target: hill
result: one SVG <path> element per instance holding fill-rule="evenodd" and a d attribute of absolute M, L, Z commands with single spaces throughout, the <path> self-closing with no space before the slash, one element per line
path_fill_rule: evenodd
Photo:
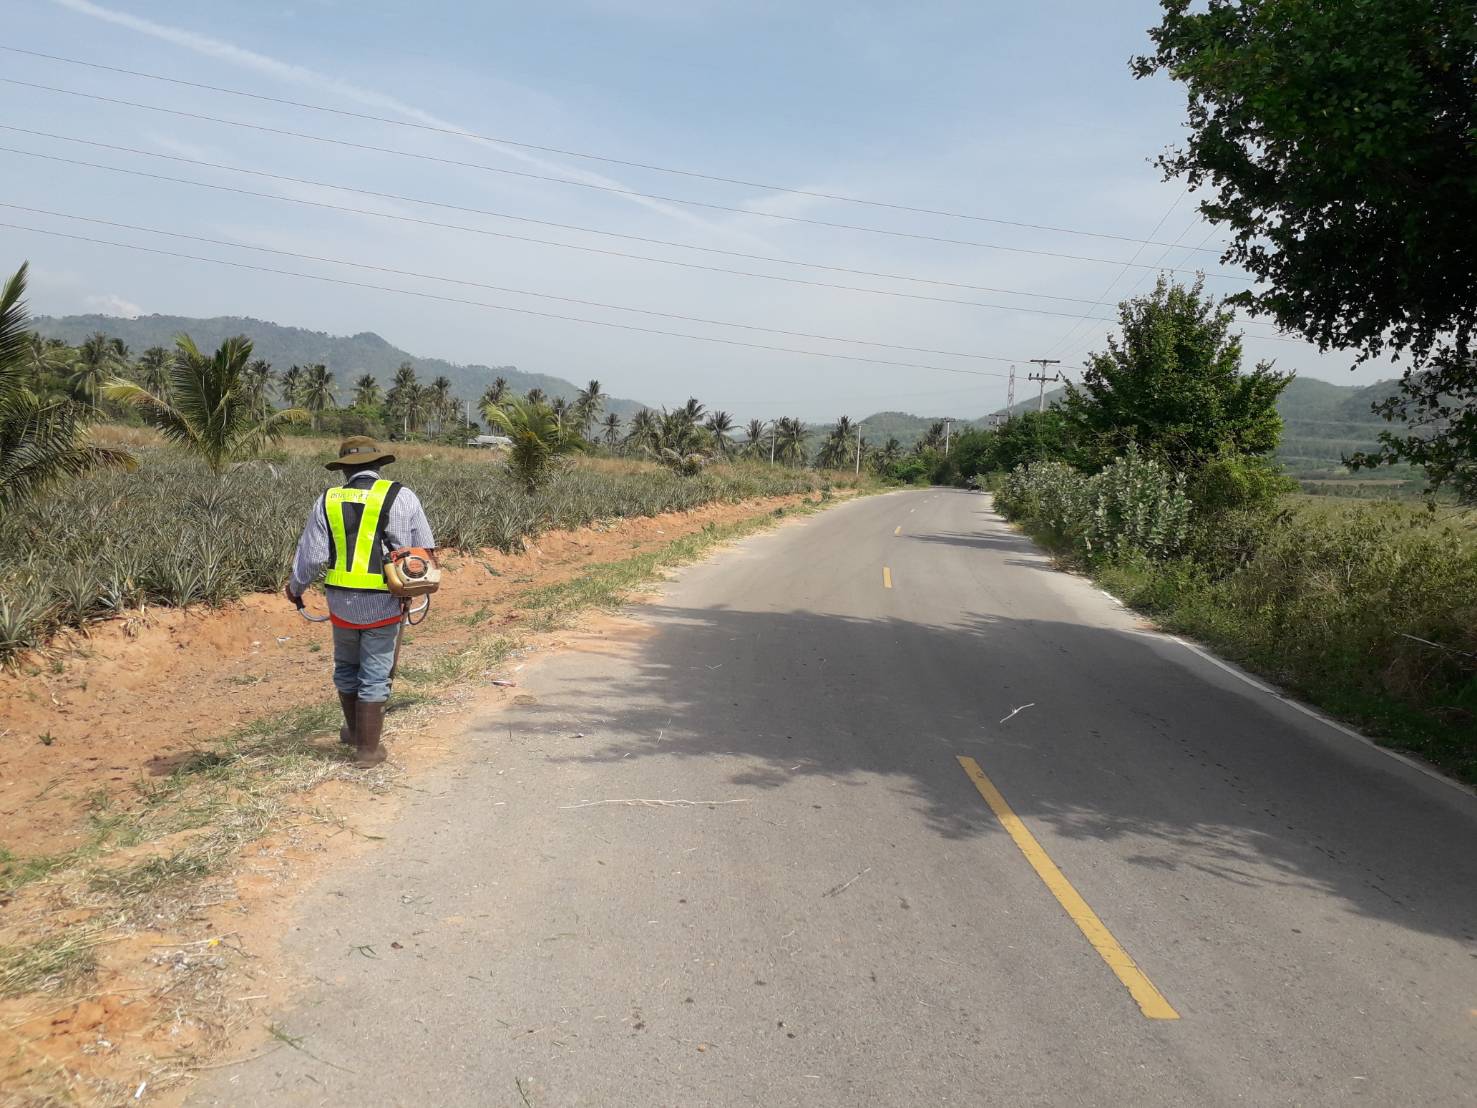
<path fill-rule="evenodd" d="M 1334 476 L 1342 471 L 1342 456 L 1375 447 L 1379 432 L 1387 428 L 1386 422 L 1372 412 L 1372 405 L 1396 392 L 1397 382 L 1390 380 L 1367 386 L 1343 385 L 1307 377 L 1296 377 L 1279 398 L 1278 409 L 1285 423 L 1277 457 L 1294 476 Z M 1037 409 L 1036 397 L 1017 404 L 1011 411 L 1017 415 Z M 1062 401 L 1066 390 L 1056 389 L 1045 394 L 1048 407 Z M 1003 408 L 975 425 L 988 425 L 1006 413 Z M 1369 474 L 1370 477 L 1391 476 L 1386 470 Z"/>
<path fill-rule="evenodd" d="M 74 345 L 97 331 L 122 339 L 135 354 L 151 346 L 172 346 L 174 335 L 187 332 L 202 349 L 212 349 L 228 338 L 242 333 L 254 341 L 256 354 L 281 370 L 293 364 L 323 363 L 332 371 L 342 393 L 354 378 L 368 372 L 386 384 L 397 368 L 408 360 L 425 381 L 443 375 L 452 381 L 455 396 L 475 402 L 496 376 L 504 376 L 516 392 L 538 387 L 551 397 L 573 398 L 579 386 L 563 378 L 521 371 L 512 366 L 463 365 L 435 358 L 416 357 L 372 332 L 340 336 L 244 317 L 193 318 L 155 314 L 130 319 L 102 315 L 34 316 L 31 329 Z M 625 418 L 647 406 L 630 399 L 612 398 L 605 407 Z"/>

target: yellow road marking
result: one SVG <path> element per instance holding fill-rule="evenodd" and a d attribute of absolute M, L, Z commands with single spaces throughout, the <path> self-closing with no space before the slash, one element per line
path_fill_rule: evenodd
<path fill-rule="evenodd" d="M 900 525 L 895 528 L 894 535 L 900 535 L 901 531 Z"/>
<path fill-rule="evenodd" d="M 889 589 L 893 588 L 891 575 L 889 567 L 883 566 L 883 584 L 884 588 Z"/>
<path fill-rule="evenodd" d="M 1036 872 L 1089 942 L 1134 998 L 1146 1019 L 1177 1020 L 1180 1016 L 1143 973 L 1061 872 L 973 758 L 966 756 L 955 757 L 1004 828 Z"/>

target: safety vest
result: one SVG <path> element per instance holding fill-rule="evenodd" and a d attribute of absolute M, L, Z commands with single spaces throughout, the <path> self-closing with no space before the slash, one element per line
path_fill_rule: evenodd
<path fill-rule="evenodd" d="M 327 586 L 368 591 L 388 591 L 383 573 L 384 539 L 390 507 L 401 486 L 389 480 L 376 480 L 371 487 L 365 488 L 349 485 L 330 489 L 325 493 L 324 508 L 330 536 L 330 559 L 324 582 Z"/>

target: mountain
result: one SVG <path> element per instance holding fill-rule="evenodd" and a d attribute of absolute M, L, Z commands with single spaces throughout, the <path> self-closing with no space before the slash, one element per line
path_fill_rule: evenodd
<path fill-rule="evenodd" d="M 401 363 L 411 362 L 424 382 L 443 375 L 452 381 L 455 396 L 475 403 L 495 377 L 504 376 L 515 391 L 522 392 L 537 386 L 551 397 L 573 398 L 579 386 L 559 377 L 521 371 L 511 366 L 462 365 L 443 360 L 413 356 L 372 332 L 340 336 L 243 317 L 190 318 L 155 314 L 130 319 L 100 315 L 36 316 L 30 326 L 45 337 L 60 339 L 73 346 L 97 331 L 120 338 L 135 355 L 150 346 L 172 347 L 175 334 L 188 333 L 201 349 L 212 350 L 228 338 L 242 333 L 254 341 L 256 356 L 265 359 L 280 371 L 294 364 L 324 363 L 333 372 L 341 393 L 346 394 L 353 379 L 365 373 L 376 375 L 385 386 Z M 610 398 L 605 407 L 625 418 L 647 406 L 632 399 Z"/>

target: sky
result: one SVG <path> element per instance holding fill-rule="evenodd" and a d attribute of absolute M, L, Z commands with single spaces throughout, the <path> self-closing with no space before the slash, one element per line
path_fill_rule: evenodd
<path fill-rule="evenodd" d="M 0 270 L 31 260 L 31 308 L 38 313 L 242 315 L 344 335 L 371 330 L 414 354 L 599 381 L 612 394 L 673 406 L 693 395 L 744 420 L 792 415 L 815 422 L 887 409 L 975 417 L 1003 404 L 1013 363 L 1019 400 L 1035 394 L 1030 358 L 1055 358 L 1072 379 L 1113 328 L 1118 300 L 1150 289 L 1160 265 L 1221 295 L 1248 287 L 1246 276 L 1218 262 L 1222 232 L 1201 220 L 1182 182 L 1164 181 L 1152 158 L 1183 135 L 1183 93 L 1165 78 L 1134 81 L 1127 66 L 1158 17 L 1151 0 L 1045 0 L 1039 3 L 844 0 L 578 0 L 568 3 L 329 0 L 254 3 L 12 0 L 5 46 L 390 120 L 375 121 L 9 52 L 0 55 L 8 110 L 1 114 Z M 1245 358 L 1328 381 L 1365 384 L 1391 374 L 1245 323 Z M 153 253 L 16 229 L 15 225 L 171 253 Z"/>

